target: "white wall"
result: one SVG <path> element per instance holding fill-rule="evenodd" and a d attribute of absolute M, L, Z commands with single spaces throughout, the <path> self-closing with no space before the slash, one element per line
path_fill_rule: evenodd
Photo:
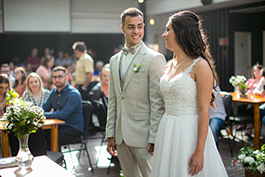
<path fill-rule="evenodd" d="M 72 0 L 72 33 L 121 33 L 120 26 L 120 15 L 122 11 L 129 7 L 138 7 L 137 1 L 113 0 Z"/>
<path fill-rule="evenodd" d="M 46 1 L 40 0 L 3 0 L 3 9 L 4 31 L 9 32 L 71 32 L 70 26 L 71 20 L 70 13 L 71 15 L 70 6 L 70 0 L 44 0 Z"/>

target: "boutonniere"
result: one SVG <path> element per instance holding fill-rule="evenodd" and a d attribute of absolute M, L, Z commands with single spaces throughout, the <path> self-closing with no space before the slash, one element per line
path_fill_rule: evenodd
<path fill-rule="evenodd" d="M 142 64 L 137 67 L 137 66 L 134 62 L 133 64 L 133 68 L 134 66 L 133 71 L 133 72 L 138 73 L 140 71 L 141 67 L 145 65 L 146 64 Z"/>

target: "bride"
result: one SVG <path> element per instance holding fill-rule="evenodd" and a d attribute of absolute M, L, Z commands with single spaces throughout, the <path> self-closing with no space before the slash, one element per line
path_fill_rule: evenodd
<path fill-rule="evenodd" d="M 175 55 L 174 59 L 169 62 L 166 68 L 165 72 L 160 81 L 160 87 L 164 98 L 166 110 L 158 129 L 155 145 L 154 156 L 152 170 L 152 177 L 185 177 L 189 176 L 204 177 L 227 177 L 227 173 L 215 144 L 212 133 L 209 127 L 209 106 L 214 106 L 213 102 L 215 98 L 211 90 L 214 88 L 214 83 L 218 83 L 217 75 L 213 64 L 213 60 L 210 54 L 208 43 L 204 34 L 199 16 L 190 11 L 181 11 L 170 17 L 167 23 L 165 32 L 161 35 L 165 38 L 166 47 L 170 50 L 173 51 Z"/>

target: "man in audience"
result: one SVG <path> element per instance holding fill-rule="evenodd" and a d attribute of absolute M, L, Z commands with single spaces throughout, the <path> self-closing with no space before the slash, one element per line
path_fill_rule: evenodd
<path fill-rule="evenodd" d="M 87 54 L 87 48 L 85 43 L 83 42 L 75 42 L 72 47 L 76 56 L 78 59 L 76 66 L 76 73 L 75 78 L 76 88 L 80 91 L 83 100 L 87 100 L 88 98 L 88 94 L 91 89 L 94 85 L 91 82 L 92 76 L 93 78 L 94 66 L 94 62 L 91 56 Z"/>
<path fill-rule="evenodd" d="M 6 63 L 5 63 L 1 65 L 1 69 L 0 70 L 1 74 L 7 74 L 9 77 L 10 82 L 12 89 L 15 81 L 15 80 L 14 76 L 11 74 L 9 65 Z"/>
<path fill-rule="evenodd" d="M 65 124 L 59 125 L 58 128 L 58 142 L 59 152 L 61 146 L 67 144 L 71 141 L 81 136 L 83 129 L 84 123 L 83 119 L 82 106 L 82 101 L 81 96 L 78 90 L 67 83 L 68 78 L 65 67 L 60 66 L 53 68 L 52 75 L 52 82 L 56 87 L 51 92 L 46 102 L 43 106 L 46 118 L 56 118 L 65 121 Z M 48 149 L 49 147 L 50 139 L 49 131 L 45 131 L 45 136 Z"/>
<path fill-rule="evenodd" d="M 27 57 L 27 63 L 30 64 L 32 71 L 34 71 L 34 73 L 40 64 L 40 58 L 36 55 L 38 54 L 38 50 L 37 48 L 33 48 L 31 52 L 31 55 Z"/>

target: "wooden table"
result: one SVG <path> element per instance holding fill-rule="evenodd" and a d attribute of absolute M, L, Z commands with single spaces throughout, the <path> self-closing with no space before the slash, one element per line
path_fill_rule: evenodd
<path fill-rule="evenodd" d="M 42 128 L 45 129 L 50 129 L 51 133 L 50 132 L 51 150 L 54 151 L 58 151 L 58 124 L 64 124 L 65 122 L 61 120 L 57 119 L 46 119 L 44 125 L 42 125 Z M 7 123 L 7 121 L 0 121 L 0 130 L 2 130 L 2 157 L 8 157 L 9 155 L 9 148 L 8 133 L 3 124 Z"/>
<path fill-rule="evenodd" d="M 74 177 L 74 175 L 67 171 L 63 168 L 54 162 L 46 156 L 36 156 L 38 157 L 34 157 L 34 159 L 31 168 L 24 170 L 22 170 L 18 167 L 11 167 L 0 169 L 0 173 L 2 177 L 24 177 L 22 176 L 29 177 L 61 177 L 59 176 L 68 177 Z"/>
<path fill-rule="evenodd" d="M 260 113 L 259 106 L 264 103 L 265 103 L 265 98 L 260 96 L 254 95 L 256 96 L 250 95 L 249 94 L 247 98 L 241 98 L 240 95 L 234 92 L 230 92 L 233 98 L 233 103 L 250 104 L 254 106 L 254 149 L 259 149 L 260 147 L 260 132 L 259 128 L 260 120 Z"/>

